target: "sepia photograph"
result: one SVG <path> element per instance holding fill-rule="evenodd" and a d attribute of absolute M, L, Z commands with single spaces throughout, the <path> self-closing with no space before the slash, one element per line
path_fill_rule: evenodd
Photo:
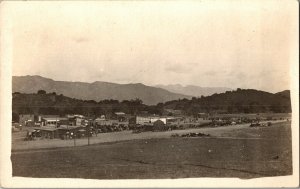
<path fill-rule="evenodd" d="M 278 187 L 299 185 L 299 91 L 297 83 L 299 79 L 298 50 L 298 1 L 203 0 L 203 1 L 27 1 L 1 1 L 1 117 L 1 154 L 9 153 L 2 157 L 1 186 L 18 187 L 124 187 L 128 186 L 153 187 L 204 187 L 220 186 L 226 187 L 261 186 Z M 111 183 L 106 185 L 96 185 L 97 181 Z M 89 185 L 93 180 L 95 185 Z"/>

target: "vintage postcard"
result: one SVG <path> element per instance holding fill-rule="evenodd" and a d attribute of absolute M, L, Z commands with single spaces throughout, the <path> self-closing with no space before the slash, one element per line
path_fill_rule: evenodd
<path fill-rule="evenodd" d="M 1 34 L 1 158 L 0 181 L 2 187 L 17 188 L 39 188 L 144 187 L 294 187 L 299 185 L 299 70 L 298 1 L 260 0 L 202 0 L 195 1 L 1 1 L 0 22 Z"/>

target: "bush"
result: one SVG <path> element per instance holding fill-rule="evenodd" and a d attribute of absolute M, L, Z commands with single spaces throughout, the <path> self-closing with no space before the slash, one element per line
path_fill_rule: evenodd
<path fill-rule="evenodd" d="M 46 91 L 44 90 L 38 90 L 37 94 L 46 94 Z"/>

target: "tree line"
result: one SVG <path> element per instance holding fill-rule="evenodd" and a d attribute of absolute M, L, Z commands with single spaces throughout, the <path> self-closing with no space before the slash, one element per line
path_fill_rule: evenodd
<path fill-rule="evenodd" d="M 133 115 L 139 114 L 143 112 L 146 112 L 150 114 L 162 115 L 165 109 L 181 110 L 183 115 L 195 115 L 201 112 L 210 113 L 214 112 L 221 113 L 263 113 L 268 112 L 283 113 L 287 113 L 291 112 L 291 103 L 289 95 L 276 94 L 250 89 L 239 89 L 235 91 L 228 91 L 224 93 L 208 96 L 194 97 L 191 99 L 180 99 L 156 104 L 158 105 L 145 105 L 142 100 L 137 98 L 129 100 L 125 100 L 121 101 L 112 99 L 101 100 L 97 102 L 94 100 L 83 100 L 67 97 L 61 94 L 59 95 L 54 92 L 47 93 L 46 91 L 42 90 L 37 91 L 35 94 L 23 94 L 17 92 L 13 93 L 12 107 L 14 115 L 21 114 L 53 114 L 57 115 L 74 114 L 81 114 L 87 116 L 96 117 L 102 115 L 110 115 L 116 112 L 122 112 Z"/>

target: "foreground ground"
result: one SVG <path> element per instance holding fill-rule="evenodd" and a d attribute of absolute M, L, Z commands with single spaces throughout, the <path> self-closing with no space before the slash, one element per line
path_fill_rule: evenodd
<path fill-rule="evenodd" d="M 13 176 L 36 177 L 75 178 L 108 179 L 136 179 L 165 178 L 210 177 L 234 177 L 247 178 L 271 176 L 288 175 L 292 174 L 292 162 L 290 122 L 281 122 L 270 127 L 260 128 L 251 128 L 247 126 L 232 127 L 228 129 L 222 128 L 205 128 L 200 132 L 209 133 L 213 136 L 209 138 L 172 138 L 166 134 L 156 138 L 129 140 L 122 140 L 115 142 L 96 144 L 88 146 L 66 147 L 62 148 L 31 150 L 16 150 L 12 152 Z M 143 136 L 136 133 L 135 136 Z"/>

